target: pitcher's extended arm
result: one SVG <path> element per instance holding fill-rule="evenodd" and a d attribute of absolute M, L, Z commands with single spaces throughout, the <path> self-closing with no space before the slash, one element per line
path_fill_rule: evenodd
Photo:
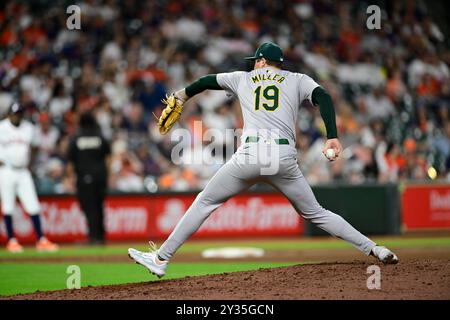
<path fill-rule="evenodd" d="M 201 77 L 189 85 L 185 88 L 176 92 L 174 95 L 184 103 L 190 98 L 208 89 L 213 90 L 223 90 L 220 86 L 217 81 L 217 74 L 212 74 Z"/>

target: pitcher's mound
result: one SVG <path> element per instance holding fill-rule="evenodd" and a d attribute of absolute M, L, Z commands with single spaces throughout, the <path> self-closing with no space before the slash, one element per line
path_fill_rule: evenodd
<path fill-rule="evenodd" d="M 450 260 L 410 260 L 394 265 L 380 265 L 380 289 L 367 289 L 368 278 L 374 274 L 372 268 L 367 269 L 371 264 L 367 262 L 331 263 L 302 265 L 216 275 L 190 277 L 174 280 L 165 280 L 132 284 L 83 288 L 79 290 L 64 290 L 48 292 L 39 292 L 31 294 L 8 297 L 14 299 L 159 299 L 163 300 L 216 299 L 224 300 L 231 299 L 380 299 L 450 299 Z"/>

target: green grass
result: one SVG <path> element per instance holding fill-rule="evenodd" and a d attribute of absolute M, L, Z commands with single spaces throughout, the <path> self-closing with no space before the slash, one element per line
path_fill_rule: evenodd
<path fill-rule="evenodd" d="M 0 295 L 10 295 L 22 293 L 29 293 L 37 291 L 47 291 L 67 288 L 66 282 L 70 274 L 67 273 L 68 264 L 48 263 L 43 264 L 17 263 L 4 263 L 0 265 Z M 144 268 L 130 263 L 115 263 L 111 264 L 91 263 L 79 263 L 81 278 L 81 287 L 92 286 L 132 283 L 157 280 L 159 279 L 152 275 Z M 262 268 L 268 268 L 282 266 L 292 265 L 297 263 L 277 263 L 263 262 L 241 263 L 232 262 L 234 263 L 174 263 L 169 266 L 170 273 L 163 279 L 172 279 L 186 277 L 187 275 L 192 276 L 251 270 Z"/>
<path fill-rule="evenodd" d="M 303 238 L 298 239 L 272 240 L 261 240 L 257 241 L 253 240 L 243 240 L 238 243 L 223 241 L 190 241 L 180 248 L 179 252 L 192 253 L 197 253 L 209 248 L 229 246 L 237 247 L 248 246 L 261 248 L 267 250 L 318 250 L 341 249 L 350 248 L 351 246 L 342 240 L 330 239 L 331 238 L 310 240 Z M 75 256 L 87 256 L 91 255 L 100 256 L 124 255 L 129 247 L 134 247 L 141 250 L 147 250 L 148 246 L 141 244 L 131 244 L 109 245 L 104 247 L 96 246 L 91 247 L 83 246 L 63 246 L 59 252 L 55 253 L 39 253 L 32 247 L 25 248 L 25 252 L 19 256 L 0 249 L 0 258 L 18 258 L 45 257 L 58 256 L 62 257 Z M 375 237 L 373 240 L 380 244 L 394 248 L 421 247 L 450 247 L 450 237 L 420 238 L 387 238 L 383 237 L 379 238 Z"/>

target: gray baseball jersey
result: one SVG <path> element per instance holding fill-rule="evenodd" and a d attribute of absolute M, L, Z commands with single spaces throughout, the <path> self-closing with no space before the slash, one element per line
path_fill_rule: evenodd
<path fill-rule="evenodd" d="M 280 136 L 276 138 L 286 138 L 295 141 L 295 126 L 299 108 L 303 100 L 311 100 L 311 96 L 314 89 L 319 86 L 312 78 L 304 74 L 291 72 L 270 67 L 266 67 L 248 72 L 244 72 L 240 71 L 228 73 L 222 73 L 217 75 L 217 82 L 221 87 L 237 96 L 241 105 L 244 120 L 243 137 L 257 133 L 264 134 L 267 130 L 278 131 Z"/>
<path fill-rule="evenodd" d="M 269 183 L 285 195 L 300 215 L 334 236 L 347 241 L 366 254 L 369 255 L 375 243 L 354 228 L 340 216 L 322 207 L 317 201 L 310 187 L 299 168 L 293 143 L 285 144 L 277 143 L 276 139 L 287 139 L 291 142 L 295 140 L 295 126 L 298 110 L 302 101 L 311 98 L 312 92 L 319 85 L 308 76 L 268 67 L 247 72 L 222 73 L 217 75 L 217 82 L 223 89 L 231 92 L 238 97 L 243 114 L 244 123 L 243 142 L 231 159 L 219 169 L 193 203 L 158 252 L 161 258 L 169 260 L 182 244 L 197 230 L 213 211 L 230 198 L 239 193 L 244 191 L 257 182 Z M 264 173 L 268 161 L 277 170 Z M 247 142 L 246 137 L 257 135 L 263 139 L 252 139 Z"/>

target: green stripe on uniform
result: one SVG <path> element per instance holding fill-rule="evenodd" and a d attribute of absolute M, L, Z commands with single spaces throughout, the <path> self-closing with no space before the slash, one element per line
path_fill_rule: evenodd
<path fill-rule="evenodd" d="M 278 139 L 274 139 L 275 143 L 281 145 L 289 145 L 289 143 L 288 139 L 282 138 Z M 259 137 L 253 136 L 248 136 L 245 141 L 246 143 L 253 142 L 257 142 L 259 141 Z"/>

